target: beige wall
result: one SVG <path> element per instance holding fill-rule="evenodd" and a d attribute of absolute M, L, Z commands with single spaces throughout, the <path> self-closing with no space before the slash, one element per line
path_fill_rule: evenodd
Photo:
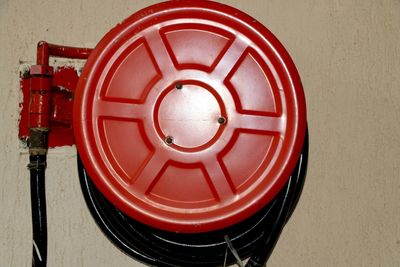
<path fill-rule="evenodd" d="M 286 227 L 268 266 L 400 266 L 400 30 L 400 0 L 388 0 L 306 0 L 300 1 L 263 0 L 241 1 L 221 1 L 240 8 L 258 19 L 277 35 L 290 52 L 301 74 L 308 102 L 308 116 L 311 143 L 307 181 L 300 203 L 292 219 Z M 0 116 L 1 120 L 0 141 L 3 152 L 0 156 L 0 266 L 29 266 L 31 259 L 31 239 L 29 181 L 26 150 L 22 148 L 17 138 L 18 103 L 20 98 L 18 80 L 18 67 L 21 61 L 34 61 L 36 42 L 42 39 L 59 44 L 82 46 L 93 46 L 114 25 L 140 8 L 159 1 L 38 0 L 34 1 L 0 0 Z M 115 248 L 97 228 L 84 203 L 77 178 L 75 148 L 61 148 L 50 151 L 47 184 L 49 239 L 49 266 L 141 266 Z"/>

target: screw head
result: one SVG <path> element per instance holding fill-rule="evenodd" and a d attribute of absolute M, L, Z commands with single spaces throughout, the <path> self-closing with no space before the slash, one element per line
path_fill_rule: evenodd
<path fill-rule="evenodd" d="M 225 124 L 226 122 L 226 118 L 221 116 L 221 117 L 218 118 L 218 123 L 221 124 Z"/>
<path fill-rule="evenodd" d="M 20 139 L 22 147 L 23 148 L 25 149 L 29 147 L 29 141 L 27 137 L 23 137 Z"/>
<path fill-rule="evenodd" d="M 165 143 L 168 145 L 172 145 L 173 143 L 173 137 L 171 136 L 167 136 L 165 139 Z"/>
<path fill-rule="evenodd" d="M 24 70 L 20 72 L 20 78 L 22 79 L 26 79 L 30 77 L 30 70 L 31 69 L 28 68 L 24 69 Z"/>
<path fill-rule="evenodd" d="M 181 83 L 176 83 L 175 88 L 179 90 L 181 90 L 183 88 L 183 84 Z"/>

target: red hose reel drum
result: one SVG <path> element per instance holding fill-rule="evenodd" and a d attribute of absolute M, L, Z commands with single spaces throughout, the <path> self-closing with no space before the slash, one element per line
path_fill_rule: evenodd
<path fill-rule="evenodd" d="M 305 98 L 297 70 L 283 46 L 264 26 L 238 10 L 213 1 L 168 1 L 149 7 L 133 15 L 114 28 L 103 38 L 90 55 L 79 81 L 74 106 L 74 128 L 78 150 L 85 167 L 96 186 L 109 201 L 131 217 L 150 226 L 168 231 L 190 233 L 205 232 L 225 228 L 248 218 L 274 198 L 288 179 L 299 157 L 305 136 L 306 122 Z"/>

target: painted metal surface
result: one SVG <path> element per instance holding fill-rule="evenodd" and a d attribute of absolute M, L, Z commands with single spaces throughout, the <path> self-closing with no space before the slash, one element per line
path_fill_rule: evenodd
<path fill-rule="evenodd" d="M 73 97 L 79 77 L 77 71 L 72 67 L 57 67 L 54 71 L 51 83 L 49 84 L 51 93 L 51 100 L 46 112 L 46 121 L 47 127 L 51 128 L 49 135 L 49 147 L 55 147 L 75 144 L 75 140 L 72 125 L 72 115 Z M 30 91 L 30 85 L 36 81 L 29 74 L 20 79 L 20 87 L 23 95 L 23 99 L 20 105 L 21 110 L 19 124 L 19 139 L 26 140 L 29 136 L 29 125 L 33 126 L 32 123 L 36 123 L 38 125 L 38 120 L 32 120 L 32 114 L 30 120 L 29 109 L 31 96 Z M 32 112 L 36 109 L 42 110 L 44 106 L 41 103 L 40 99 L 34 98 L 38 100 L 37 103 L 32 103 L 31 106 Z M 42 127 L 44 122 L 39 122 Z M 41 96 L 39 91 L 38 96 Z"/>
<path fill-rule="evenodd" d="M 85 166 L 97 187 L 115 205 L 129 215 L 142 222 L 161 229 L 180 232 L 203 232 L 227 227 L 252 215 L 272 199 L 286 182 L 297 160 L 303 144 L 306 122 L 305 101 L 299 76 L 287 52 L 279 42 L 266 28 L 244 13 L 228 6 L 208 1 L 171 1 L 152 6 L 140 11 L 118 25 L 101 40 L 90 56 L 78 84 L 74 108 L 74 127 L 78 150 Z"/>

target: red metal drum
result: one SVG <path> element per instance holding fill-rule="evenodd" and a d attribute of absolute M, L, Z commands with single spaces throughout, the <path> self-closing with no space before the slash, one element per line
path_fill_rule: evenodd
<path fill-rule="evenodd" d="M 119 24 L 104 37 L 92 52 L 79 80 L 74 107 L 74 128 L 78 151 L 91 178 L 100 191 L 118 208 L 135 219 L 153 227 L 169 231 L 190 233 L 205 232 L 227 227 L 246 219 L 268 203 L 281 189 L 288 179 L 297 161 L 302 148 L 306 126 L 306 110 L 303 90 L 297 70 L 283 46 L 263 25 L 237 9 L 209 1 L 187 1 L 165 2 L 143 9 Z"/>

